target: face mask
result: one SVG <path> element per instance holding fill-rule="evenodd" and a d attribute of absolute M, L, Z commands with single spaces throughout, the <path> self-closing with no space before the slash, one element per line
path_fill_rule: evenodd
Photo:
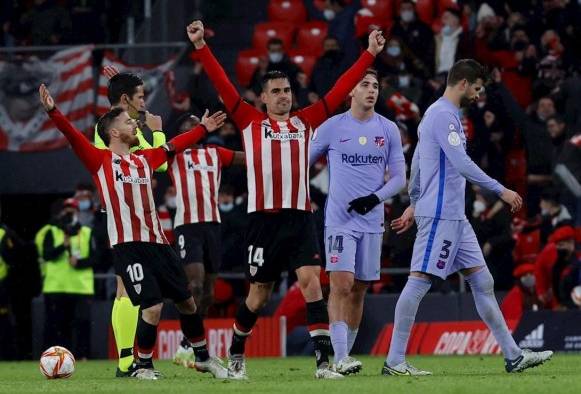
<path fill-rule="evenodd" d="M 410 80 L 410 79 L 409 75 L 401 75 L 399 76 L 398 77 L 398 83 L 399 87 L 405 88 L 409 86 Z"/>
<path fill-rule="evenodd" d="M 335 59 L 339 58 L 341 54 L 340 50 L 336 49 L 331 49 L 333 50 L 329 50 L 324 53 L 324 57 Z"/>
<path fill-rule="evenodd" d="M 170 197 L 166 197 L 165 199 L 165 203 L 167 207 L 171 209 L 175 209 L 177 205 L 176 201 L 176 197 L 172 196 Z"/>
<path fill-rule="evenodd" d="M 513 45 L 513 49 L 516 51 L 521 51 L 525 50 L 528 45 L 528 42 L 523 40 L 516 40 Z"/>
<path fill-rule="evenodd" d="M 398 46 L 388 46 L 386 51 L 390 56 L 395 57 L 399 56 L 401 53 L 401 48 Z"/>
<path fill-rule="evenodd" d="M 477 104 L 476 104 L 479 109 L 482 109 L 486 104 L 486 102 L 482 101 L 478 101 Z"/>
<path fill-rule="evenodd" d="M 76 214 L 70 212 L 68 213 L 67 213 L 62 216 L 61 217 L 60 221 L 63 226 L 63 227 L 76 225 L 75 224 L 78 222 L 78 218 Z"/>
<path fill-rule="evenodd" d="M 219 210 L 223 212 L 228 212 L 232 211 L 234 207 L 234 203 L 232 202 L 228 203 L 223 203 L 219 204 Z"/>
<path fill-rule="evenodd" d="M 281 62 L 283 58 L 283 54 L 279 52 L 275 52 L 273 53 L 269 53 L 269 59 L 271 63 L 277 63 Z"/>
<path fill-rule="evenodd" d="M 550 213 L 548 209 L 544 208 L 542 209 L 541 210 L 541 216 L 546 216 L 546 217 L 550 216 Z"/>
<path fill-rule="evenodd" d="M 522 276 L 520 279 L 520 281 L 523 287 L 528 288 L 533 288 L 535 285 L 535 276 L 531 274 L 529 274 Z"/>
<path fill-rule="evenodd" d="M 476 216 L 480 215 L 481 213 L 485 211 L 486 207 L 486 206 L 483 202 L 479 200 L 475 200 L 473 203 L 473 214 Z"/>
<path fill-rule="evenodd" d="M 444 25 L 441 31 L 443 35 L 448 36 L 452 34 L 453 32 L 452 27 L 448 25 Z"/>
<path fill-rule="evenodd" d="M 90 209 L 91 205 L 91 201 L 89 200 L 82 200 L 80 201 L 79 202 L 79 210 L 82 211 L 86 211 Z"/>
<path fill-rule="evenodd" d="M 329 21 L 335 18 L 335 13 L 334 11 L 329 9 L 325 9 L 323 12 L 325 19 Z"/>
<path fill-rule="evenodd" d="M 414 12 L 409 10 L 405 10 L 407 11 L 402 11 L 401 15 L 401 20 L 404 22 L 408 23 L 414 20 Z"/>

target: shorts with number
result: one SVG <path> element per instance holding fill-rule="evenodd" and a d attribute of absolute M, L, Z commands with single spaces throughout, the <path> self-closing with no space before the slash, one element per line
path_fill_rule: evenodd
<path fill-rule="evenodd" d="M 275 213 L 255 212 L 250 214 L 245 242 L 246 254 L 246 276 L 250 282 L 268 283 L 278 280 L 282 271 L 289 270 L 295 270 L 303 266 L 321 265 L 320 253 L 317 234 L 312 213 L 296 210 L 284 210 Z"/>
<path fill-rule="evenodd" d="M 208 222 L 204 223 L 198 223 L 186 224 L 176 227 L 174 231 L 176 239 L 176 250 L 182 264 L 187 265 L 191 263 L 204 263 L 205 273 L 217 273 L 222 263 L 221 236 L 221 227 L 220 223 L 214 222 Z"/>
<path fill-rule="evenodd" d="M 460 270 L 481 266 L 486 264 L 477 239 L 472 227 L 467 220 L 445 220 L 426 217 L 415 217 L 418 229 L 414 246 L 411 267 L 411 271 L 421 272 L 434 275 L 444 279 L 448 276 Z"/>
<path fill-rule="evenodd" d="M 115 245 L 113 251 L 114 266 L 117 274 L 121 277 L 126 290 L 133 305 L 140 305 L 144 309 L 162 302 L 164 298 L 168 298 L 178 303 L 188 299 L 191 295 L 188 286 L 186 275 L 182 265 L 171 246 L 164 244 L 160 244 L 145 242 L 129 242 Z"/>
<path fill-rule="evenodd" d="M 380 261 L 383 237 L 383 233 L 367 233 L 330 227 L 325 227 L 325 241 L 326 271 L 330 272 L 337 271 L 350 272 L 354 274 L 355 279 L 362 281 L 374 281 L 380 279 Z"/>

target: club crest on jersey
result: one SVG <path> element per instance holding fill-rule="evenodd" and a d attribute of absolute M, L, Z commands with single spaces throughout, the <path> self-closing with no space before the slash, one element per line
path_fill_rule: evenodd
<path fill-rule="evenodd" d="M 304 128 L 304 126 L 300 119 L 296 117 L 292 117 L 290 120 L 290 122 L 295 128 L 299 129 Z"/>
<path fill-rule="evenodd" d="M 257 266 L 251 265 L 250 264 L 249 271 L 251 276 L 255 276 L 257 272 L 258 268 Z"/>
<path fill-rule="evenodd" d="M 459 146 L 461 143 L 461 139 L 459 135 L 456 131 L 454 131 L 448 134 L 448 141 L 450 145 L 455 146 Z"/>
<path fill-rule="evenodd" d="M 115 181 L 123 182 L 124 183 L 141 184 L 145 184 L 149 183 L 149 179 L 145 177 L 144 178 L 138 177 L 134 177 L 129 175 L 125 175 L 121 172 L 117 170 L 115 172 Z"/>
<path fill-rule="evenodd" d="M 339 262 L 339 256 L 337 255 L 331 255 L 330 258 L 330 263 L 335 264 Z"/>
<path fill-rule="evenodd" d="M 141 292 L 142 287 L 141 284 L 135 284 L 134 286 L 135 292 L 139 295 Z"/>
<path fill-rule="evenodd" d="M 360 136 L 358 140 L 360 145 L 365 145 L 367 142 L 367 137 L 363 136 Z"/>
<path fill-rule="evenodd" d="M 385 138 L 381 136 L 375 136 L 374 142 L 377 147 L 383 147 L 385 144 Z"/>

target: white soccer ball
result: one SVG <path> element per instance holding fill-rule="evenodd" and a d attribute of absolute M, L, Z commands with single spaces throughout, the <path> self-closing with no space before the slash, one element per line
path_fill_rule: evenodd
<path fill-rule="evenodd" d="M 576 305 L 581 307 L 581 286 L 575 286 L 571 292 L 571 298 L 572 300 Z"/>
<path fill-rule="evenodd" d="M 72 353 L 67 349 L 61 346 L 53 346 L 42 353 L 40 360 L 40 371 L 47 379 L 67 378 L 71 376 L 75 369 L 75 359 Z"/>

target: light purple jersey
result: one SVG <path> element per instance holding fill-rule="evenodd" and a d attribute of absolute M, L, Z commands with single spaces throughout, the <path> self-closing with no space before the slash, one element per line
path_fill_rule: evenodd
<path fill-rule="evenodd" d="M 466 180 L 485 189 L 493 191 L 499 195 L 505 190 L 501 184 L 484 173 L 470 158 L 466 152 L 466 138 L 460 121 L 457 107 L 443 96 L 427 109 L 418 128 L 419 141 L 413 156 L 409 188 L 411 203 L 415 205 L 415 216 L 451 220 L 465 220 L 465 194 Z"/>
<path fill-rule="evenodd" d="M 322 154 L 327 153 L 330 183 L 325 210 L 325 226 L 370 233 L 380 233 L 384 231 L 384 214 L 383 203 L 377 206 L 364 216 L 353 211 L 347 212 L 350 201 L 374 193 L 382 201 L 398 193 L 405 185 L 405 163 L 399 131 L 395 123 L 378 114 L 365 121 L 356 120 L 349 111 L 328 119 L 316 130 L 310 148 L 309 163 L 314 164 Z M 389 173 L 389 180 L 385 182 L 386 168 Z"/>

